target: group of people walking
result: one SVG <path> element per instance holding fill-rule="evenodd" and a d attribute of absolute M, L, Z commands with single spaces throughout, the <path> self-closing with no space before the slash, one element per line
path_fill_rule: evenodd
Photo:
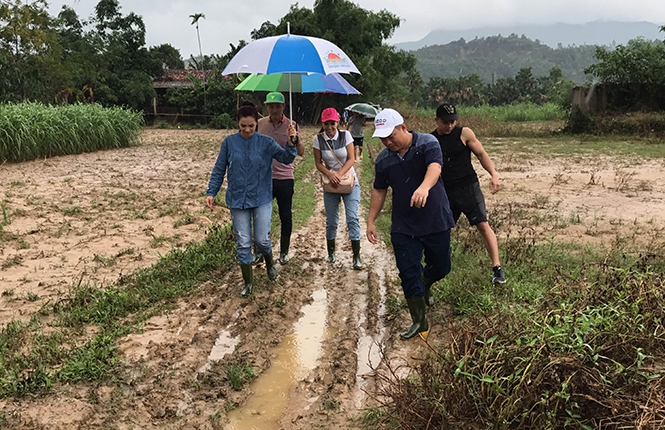
<path fill-rule="evenodd" d="M 455 106 L 444 102 L 436 111 L 436 130 L 428 134 L 409 131 L 402 116 L 394 109 L 384 109 L 375 117 L 373 137 L 378 137 L 385 147 L 375 159 L 375 175 L 368 217 L 366 235 L 371 244 L 377 244 L 378 238 L 375 222 L 388 196 L 388 188 L 392 189 L 392 215 L 391 238 L 398 270 L 413 324 L 399 336 L 405 339 L 427 335 L 429 328 L 426 316 L 427 306 L 433 305 L 432 285 L 446 276 L 451 271 L 450 232 L 462 212 L 481 233 L 492 262 L 492 283 L 504 283 L 505 279 L 500 263 L 496 236 L 488 224 L 484 199 L 470 156 L 472 152 L 491 176 L 490 185 L 492 193 L 500 190 L 499 177 L 491 160 L 472 131 L 457 125 L 458 118 Z M 294 158 L 305 153 L 298 126 L 284 115 L 284 96 L 280 93 L 269 93 L 266 98 L 267 117 L 260 119 L 256 105 L 245 101 L 238 111 L 239 132 L 224 138 L 208 184 L 206 203 L 210 209 L 227 175 L 226 203 L 230 210 L 244 284 L 241 294 L 248 297 L 252 292 L 253 278 L 252 264 L 264 260 L 269 279 L 274 280 L 278 274 L 272 255 L 270 232 L 273 199 L 277 200 L 281 225 L 279 262 L 288 263 L 292 223 L 291 204 L 294 191 Z M 362 130 L 364 118 L 356 116 L 349 122 L 352 132 L 339 128 L 339 113 L 333 108 L 326 108 L 321 115 L 322 128 L 313 140 L 314 164 L 322 176 L 324 205 L 326 213 L 327 262 L 336 262 L 336 246 L 340 201 L 344 202 L 347 227 L 353 253 L 353 269 L 361 270 L 363 265 L 360 253 L 361 232 L 358 211 L 360 203 L 360 187 L 354 167 L 358 148 L 362 157 Z M 252 242 L 256 255 L 252 256 Z"/>

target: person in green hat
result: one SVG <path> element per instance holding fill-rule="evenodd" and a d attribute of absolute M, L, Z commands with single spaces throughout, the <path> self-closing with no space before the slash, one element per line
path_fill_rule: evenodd
<path fill-rule="evenodd" d="M 280 256 L 279 260 L 281 264 L 286 264 L 289 260 L 288 254 L 292 229 L 292 200 L 294 192 L 294 164 L 284 164 L 273 159 L 273 197 L 277 202 L 281 224 L 280 251 Z M 297 124 L 284 115 L 285 101 L 283 94 L 279 92 L 271 92 L 266 95 L 265 105 L 269 115 L 258 120 L 257 132 L 273 138 L 283 149 L 287 146 L 288 132 L 292 126 L 296 131 L 296 145 L 297 155 L 302 156 L 304 152 L 304 147 L 301 141 Z M 262 262 L 262 256 L 259 252 L 254 260 L 255 265 Z"/>

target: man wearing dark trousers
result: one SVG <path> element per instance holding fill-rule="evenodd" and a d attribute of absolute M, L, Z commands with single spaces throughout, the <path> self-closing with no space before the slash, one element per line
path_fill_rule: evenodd
<path fill-rule="evenodd" d="M 440 175 L 443 161 L 440 147 L 436 139 L 430 135 L 408 131 L 401 115 L 393 109 L 385 109 L 376 116 L 374 137 L 379 137 L 385 147 L 375 159 L 375 177 L 367 223 L 367 237 L 371 243 L 376 244 L 378 239 L 375 222 L 386 200 L 388 187 L 392 187 L 392 214 L 391 239 L 404 293 L 413 323 L 411 327 L 399 335 L 403 338 L 408 339 L 419 334 L 426 338 L 429 328 L 426 316 L 426 306 L 434 304 L 431 289 L 433 283 L 445 277 L 451 270 L 450 247 L 450 230 L 455 225 Z M 424 253 L 425 267 L 421 266 Z"/>
<path fill-rule="evenodd" d="M 280 256 L 279 260 L 281 264 L 286 264 L 289 260 L 288 254 L 292 229 L 292 199 L 294 192 L 294 164 L 283 164 L 273 160 L 273 196 L 277 201 L 281 223 Z M 287 130 L 291 120 L 284 115 L 285 103 L 284 96 L 278 92 L 267 93 L 265 104 L 268 111 L 268 116 L 258 120 L 257 133 L 272 137 L 281 147 L 285 147 L 287 140 Z M 304 155 L 304 147 L 301 141 L 297 124 L 293 122 L 298 132 L 296 149 L 299 156 Z M 255 265 L 262 262 L 262 257 L 259 253 L 254 261 Z"/>
<path fill-rule="evenodd" d="M 471 152 L 476 156 L 485 170 L 491 175 L 490 184 L 491 193 L 497 193 L 500 189 L 499 176 L 492 161 L 472 130 L 467 127 L 461 127 L 457 125 L 458 115 L 454 104 L 444 103 L 437 108 L 436 115 L 437 129 L 431 133 L 439 141 L 443 155 L 443 161 L 442 177 L 443 181 L 455 222 L 459 219 L 460 214 L 464 213 L 472 226 L 476 226 L 482 237 L 492 263 L 492 283 L 496 284 L 506 282 L 505 275 L 500 263 L 497 237 L 487 221 L 485 201 L 480 187 L 478 178 L 471 162 Z"/>

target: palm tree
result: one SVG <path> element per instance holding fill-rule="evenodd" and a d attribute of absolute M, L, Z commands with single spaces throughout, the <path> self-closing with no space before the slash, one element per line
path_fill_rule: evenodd
<path fill-rule="evenodd" d="M 203 59 L 203 55 L 202 54 L 200 36 L 199 31 L 199 27 L 198 23 L 199 19 L 204 18 L 205 20 L 205 15 L 201 13 L 197 13 L 192 15 L 188 16 L 193 19 L 191 25 L 196 25 L 197 35 L 200 53 L 200 58 Z"/>

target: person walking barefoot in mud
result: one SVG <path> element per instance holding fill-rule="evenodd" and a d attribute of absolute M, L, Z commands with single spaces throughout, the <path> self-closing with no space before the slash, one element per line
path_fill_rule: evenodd
<path fill-rule="evenodd" d="M 281 225 L 280 246 L 280 256 L 279 260 L 281 264 L 286 264 L 289 260 L 288 254 L 292 229 L 292 200 L 294 192 L 294 167 L 292 163 L 285 164 L 273 159 L 273 174 L 272 178 L 273 196 L 277 201 Z M 258 120 L 257 133 L 272 137 L 284 149 L 287 142 L 287 132 L 291 123 L 298 130 L 296 122 L 292 122 L 284 115 L 285 103 L 284 96 L 278 92 L 270 92 L 266 97 L 265 103 L 269 116 Z M 304 152 L 304 147 L 298 136 L 296 140 L 297 155 L 302 156 Z M 259 264 L 264 257 L 257 251 L 253 264 Z"/>
<path fill-rule="evenodd" d="M 347 130 L 338 130 L 339 114 L 334 108 L 327 108 L 322 113 L 321 118 L 323 125 L 321 131 L 314 137 L 313 148 L 316 168 L 330 179 L 331 183 L 338 184 L 346 172 L 351 171 L 354 177 L 354 186 L 350 194 L 331 193 L 324 190 L 323 195 L 326 217 L 326 233 L 328 257 L 328 262 L 334 263 L 336 261 L 335 246 L 338 224 L 340 199 L 344 202 L 348 232 L 352 247 L 353 257 L 353 269 L 360 271 L 363 267 L 360 255 L 360 227 L 358 213 L 360 201 L 360 187 L 353 167 L 355 160 L 354 142 L 351 135 Z"/>
<path fill-rule="evenodd" d="M 373 244 L 379 242 L 375 222 L 386 200 L 388 187 L 392 187 L 392 216 L 391 239 L 404 293 L 413 323 L 410 328 L 400 334 L 403 339 L 409 339 L 419 334 L 425 338 L 430 328 L 426 316 L 426 306 L 433 305 L 432 284 L 446 276 L 451 270 L 450 243 L 450 231 L 455 225 L 440 175 L 443 162 L 441 149 L 437 141 L 432 135 L 413 132 L 408 130 L 401 115 L 393 109 L 385 109 L 376 116 L 374 137 L 379 137 L 385 147 L 375 159 L 375 177 L 367 223 L 367 238 Z M 421 266 L 424 252 L 425 267 Z"/>
<path fill-rule="evenodd" d="M 256 132 L 258 113 L 256 106 L 250 102 L 244 102 L 239 109 L 237 114 L 239 132 L 226 137 L 223 141 L 208 184 L 206 204 L 212 211 L 214 199 L 220 189 L 228 169 L 228 183 L 226 193 L 226 204 L 230 209 L 233 228 L 237 243 L 237 253 L 244 281 L 243 296 L 249 296 L 252 292 L 253 278 L 251 245 L 253 236 L 255 248 L 265 257 L 268 278 L 273 281 L 277 276 L 277 270 L 273 262 L 270 234 L 273 195 L 272 190 L 272 177 L 273 159 L 285 164 L 292 163 L 296 155 L 296 145 L 291 144 L 291 139 L 297 139 L 296 127 L 290 126 L 287 131 L 290 140 L 284 149 L 272 138 Z"/>
<path fill-rule="evenodd" d="M 443 103 L 437 109 L 435 118 L 437 127 L 432 133 L 438 140 L 443 153 L 444 163 L 442 171 L 442 177 L 455 222 L 459 219 L 461 212 L 465 214 L 471 226 L 476 226 L 482 237 L 492 263 L 492 284 L 506 283 L 505 275 L 500 263 L 497 237 L 488 222 L 484 197 L 480 187 L 478 178 L 471 162 L 471 152 L 476 156 L 485 170 L 491 175 L 490 182 L 490 189 L 493 194 L 500 190 L 499 176 L 492 161 L 472 130 L 467 127 L 461 127 L 457 125 L 458 116 L 455 106 L 449 103 Z"/>

